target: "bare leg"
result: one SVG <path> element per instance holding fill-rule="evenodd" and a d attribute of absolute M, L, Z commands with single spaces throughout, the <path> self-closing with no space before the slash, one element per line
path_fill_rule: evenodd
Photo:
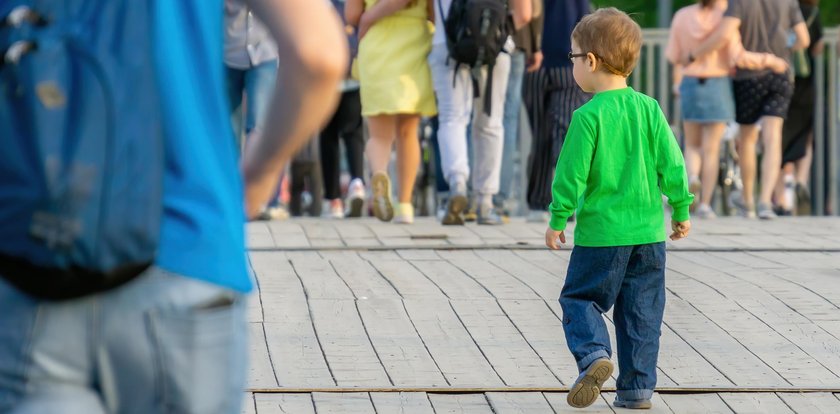
<path fill-rule="evenodd" d="M 809 136 L 805 154 L 802 159 L 795 161 L 795 172 L 796 182 L 807 188 L 810 180 L 812 162 L 813 160 L 813 132 Z"/>
<path fill-rule="evenodd" d="M 397 117 L 392 115 L 378 115 L 367 118 L 370 136 L 366 146 L 366 154 L 371 170 L 372 175 L 379 172 L 387 174 L 388 166 L 390 160 L 393 143 L 395 139 L 397 131 Z"/>
<path fill-rule="evenodd" d="M 782 130 L 784 119 L 777 117 L 767 116 L 762 119 L 762 127 L 761 136 L 764 150 L 763 154 L 762 165 L 761 190 L 759 199 L 759 203 L 770 204 L 772 195 L 779 175 L 782 155 L 781 140 Z"/>
<path fill-rule="evenodd" d="M 685 146 L 685 160 L 687 173 L 689 178 L 699 177 L 700 173 L 702 160 L 701 158 L 702 134 L 702 124 L 694 122 L 684 122 Z"/>
<path fill-rule="evenodd" d="M 725 123 L 710 123 L 702 126 L 702 142 L 703 156 L 701 174 L 702 172 L 701 180 L 702 186 L 700 204 L 710 205 L 719 174 L 720 148 L 721 140 L 726 127 Z"/>
<path fill-rule="evenodd" d="M 756 173 L 756 147 L 758 136 L 758 128 L 756 124 L 739 126 L 738 147 L 739 164 L 743 186 L 743 203 L 749 207 L 754 207 L 754 192 Z M 773 170 L 779 165 L 777 163 Z"/>
<path fill-rule="evenodd" d="M 398 200 L 401 203 L 411 203 L 412 196 L 418 168 L 420 163 L 420 148 L 418 134 L 418 130 L 420 118 L 418 115 L 399 115 L 397 123 L 397 133 L 398 137 L 396 143 L 397 154 Z"/>

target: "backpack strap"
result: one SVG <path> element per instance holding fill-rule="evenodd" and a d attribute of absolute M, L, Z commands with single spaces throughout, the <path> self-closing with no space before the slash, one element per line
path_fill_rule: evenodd
<path fill-rule="evenodd" d="M 484 100 L 484 105 L 483 109 L 488 118 L 491 114 L 492 104 L 493 80 L 493 74 L 495 63 L 493 63 L 488 65 L 487 77 L 485 81 Z"/>

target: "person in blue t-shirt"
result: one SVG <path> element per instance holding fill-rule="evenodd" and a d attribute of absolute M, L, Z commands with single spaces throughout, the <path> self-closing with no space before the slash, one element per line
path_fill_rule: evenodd
<path fill-rule="evenodd" d="M 224 85 L 222 0 L 150 1 L 149 34 L 154 40 L 154 64 L 162 106 L 166 161 L 163 203 L 164 212 L 156 264 L 150 270 L 118 288 L 72 300 L 51 302 L 33 299 L 0 279 L 0 413 L 148 413 L 169 412 L 207 414 L 238 413 L 247 376 L 247 328 L 243 300 L 252 287 L 246 264 L 244 220 L 257 215 L 274 190 L 280 170 L 332 112 L 338 100 L 337 90 L 348 60 L 339 19 L 328 2 L 305 0 L 249 0 L 250 5 L 275 38 L 284 69 L 274 90 L 263 130 L 252 130 L 239 168 Z M 11 8 L 1 5 L 0 16 Z"/>

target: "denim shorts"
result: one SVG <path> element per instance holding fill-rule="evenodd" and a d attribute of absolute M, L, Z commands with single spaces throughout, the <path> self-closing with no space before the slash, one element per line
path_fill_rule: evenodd
<path fill-rule="evenodd" d="M 680 87 L 682 117 L 684 121 L 703 123 L 722 122 L 729 122 L 735 119 L 735 106 L 731 79 L 727 77 L 701 78 L 685 76 L 682 81 Z"/>

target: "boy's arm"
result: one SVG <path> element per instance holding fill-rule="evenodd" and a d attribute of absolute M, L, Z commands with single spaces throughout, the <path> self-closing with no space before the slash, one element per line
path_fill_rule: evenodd
<path fill-rule="evenodd" d="M 556 167 L 552 188 L 553 200 L 549 207 L 551 217 L 549 225 L 555 231 L 565 231 L 567 220 L 574 212 L 585 189 L 595 148 L 595 131 L 578 112 L 574 112 Z"/>
<path fill-rule="evenodd" d="M 683 222 L 689 220 L 689 206 L 692 202 L 694 197 L 688 189 L 687 175 L 683 156 L 675 138 L 661 109 L 657 106 L 654 110 L 655 116 L 653 129 L 656 148 L 657 172 L 662 193 L 666 195 L 673 210 L 672 219 L 678 222 Z"/>

